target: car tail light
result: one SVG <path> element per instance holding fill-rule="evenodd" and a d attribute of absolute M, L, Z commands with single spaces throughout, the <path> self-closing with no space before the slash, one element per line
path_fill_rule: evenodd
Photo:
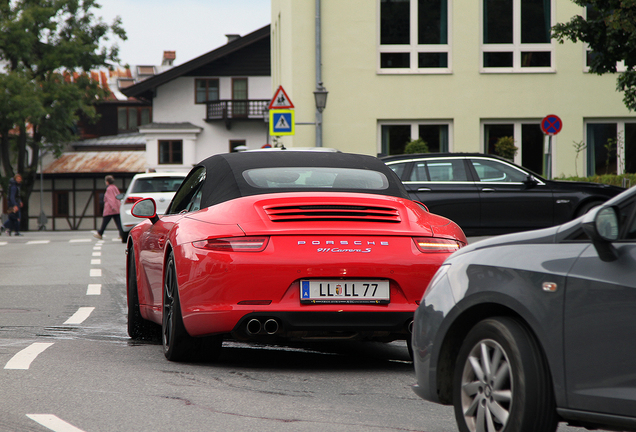
<path fill-rule="evenodd" d="M 259 252 L 265 249 L 269 241 L 269 237 L 235 237 L 231 238 L 222 238 L 202 240 L 193 242 L 193 245 L 198 248 L 216 251 L 235 252 Z"/>
<path fill-rule="evenodd" d="M 134 204 L 138 201 L 144 198 L 142 197 L 132 196 L 128 196 L 130 197 L 127 197 L 124 203 L 125 204 Z"/>
<path fill-rule="evenodd" d="M 455 240 L 438 238 L 424 237 L 415 237 L 413 239 L 416 245 L 420 251 L 425 253 L 430 252 L 453 252 L 459 249 L 464 246 L 462 242 Z"/>

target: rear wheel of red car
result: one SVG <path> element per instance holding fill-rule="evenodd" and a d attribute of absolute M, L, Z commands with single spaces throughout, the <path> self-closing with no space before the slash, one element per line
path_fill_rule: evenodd
<path fill-rule="evenodd" d="M 142 340 L 155 339 L 158 335 L 159 331 L 159 327 L 155 324 L 143 318 L 140 312 L 139 298 L 136 274 L 136 265 L 134 251 L 133 247 L 130 247 L 127 256 L 128 261 L 127 272 L 127 295 L 128 315 L 127 330 L 130 337 L 136 340 Z"/>
<path fill-rule="evenodd" d="M 188 334 L 183 323 L 179 295 L 174 256 L 171 254 L 166 265 L 164 284 L 162 326 L 163 351 L 166 358 L 171 361 L 214 361 L 219 357 L 223 339 L 219 336 L 214 336 L 195 338 Z"/>
<path fill-rule="evenodd" d="M 512 318 L 500 317 L 481 321 L 469 333 L 463 343 L 458 356 L 454 375 L 453 398 L 456 419 L 460 432 L 552 432 L 556 430 L 558 423 L 552 386 L 545 360 L 535 339 L 524 326 Z"/>

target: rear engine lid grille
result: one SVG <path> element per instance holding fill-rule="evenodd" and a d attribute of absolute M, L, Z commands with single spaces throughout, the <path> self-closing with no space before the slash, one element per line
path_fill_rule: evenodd
<path fill-rule="evenodd" d="M 315 221 L 357 221 L 380 222 L 397 223 L 401 222 L 399 211 L 395 208 L 391 207 L 356 205 L 326 204 L 319 204 L 317 205 L 300 205 L 268 206 L 264 207 L 264 210 L 272 222 L 292 222 Z"/>

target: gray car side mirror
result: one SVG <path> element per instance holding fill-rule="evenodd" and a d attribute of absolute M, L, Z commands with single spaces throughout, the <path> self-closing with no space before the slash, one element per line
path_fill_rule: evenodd
<path fill-rule="evenodd" d="M 599 207 L 587 213 L 583 218 L 582 227 L 586 234 L 591 238 L 592 242 L 598 253 L 601 260 L 607 262 L 616 260 L 618 257 L 618 252 L 611 242 L 618 239 L 620 228 L 618 214 L 616 208 L 612 207 Z"/>

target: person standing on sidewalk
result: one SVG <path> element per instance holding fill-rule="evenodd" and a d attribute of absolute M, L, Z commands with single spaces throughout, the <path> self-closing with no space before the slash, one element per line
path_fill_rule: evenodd
<path fill-rule="evenodd" d="M 21 210 L 23 203 L 21 199 L 20 189 L 20 185 L 22 181 L 22 176 L 18 172 L 10 181 L 9 185 L 8 210 L 9 212 L 8 219 L 0 229 L 0 234 L 5 232 L 9 234 L 9 236 L 13 230 L 15 236 L 21 236 L 20 230 Z"/>
<path fill-rule="evenodd" d="M 107 187 L 104 196 L 103 223 L 101 227 L 94 236 L 99 239 L 101 239 L 107 226 L 111 219 L 114 219 L 115 223 L 120 234 L 120 238 L 124 239 L 124 234 L 122 229 L 119 211 L 121 203 L 116 197 L 120 192 L 115 183 L 114 177 L 111 175 L 106 175 L 105 180 Z"/>

